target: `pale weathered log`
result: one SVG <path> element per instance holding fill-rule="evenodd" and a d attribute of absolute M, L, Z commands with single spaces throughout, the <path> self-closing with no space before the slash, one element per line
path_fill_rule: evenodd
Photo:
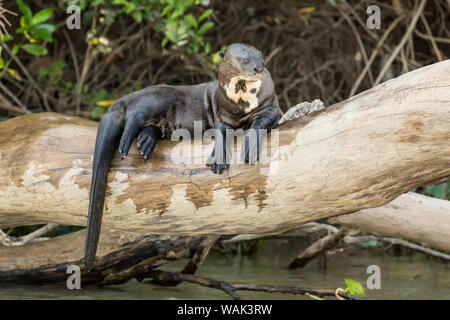
<path fill-rule="evenodd" d="M 409 192 L 402 195 L 385 205 L 377 208 L 366 209 L 353 213 L 342 215 L 328 219 L 330 223 L 343 225 L 352 228 L 373 233 L 383 237 L 407 239 L 446 252 L 450 252 L 450 201 L 430 197 L 412 192 Z M 318 232 L 329 233 L 336 233 L 339 229 L 331 225 L 311 222 L 299 227 L 282 233 L 262 235 L 260 234 L 242 234 L 223 241 L 228 242 L 246 241 L 263 238 L 267 238 L 307 236 Z"/>
<path fill-rule="evenodd" d="M 446 60 L 414 71 L 389 81 L 327 109 L 321 113 L 284 123 L 280 128 L 279 149 L 272 145 L 271 161 L 266 165 L 231 165 L 230 171 L 222 175 L 215 175 L 205 166 L 203 157 L 213 148 L 210 142 L 192 157 L 183 157 L 192 164 L 178 164 L 172 154 L 175 143 L 168 141 L 158 143 L 153 159 L 147 163 L 143 162 L 134 145 L 127 160 L 121 160 L 118 153 L 113 161 L 103 221 L 106 227 L 138 232 L 162 234 L 217 234 L 270 233 L 293 228 L 307 222 L 386 204 L 401 194 L 419 186 L 450 177 L 450 61 Z M 73 225 L 86 225 L 92 159 L 97 123 L 79 118 L 47 113 L 17 117 L 0 124 L 0 227 L 52 222 Z"/>
<path fill-rule="evenodd" d="M 364 242 L 376 241 L 380 241 L 388 243 L 391 245 L 399 245 L 408 249 L 420 252 L 430 256 L 445 260 L 450 261 L 450 255 L 443 252 L 439 251 L 405 240 L 397 238 L 382 237 L 370 235 L 368 236 L 348 236 L 344 237 L 344 244 L 354 244 Z"/>
<path fill-rule="evenodd" d="M 331 218 L 329 222 L 340 224 L 348 227 L 360 229 L 386 237 L 392 237 L 410 240 L 415 242 L 422 243 L 442 251 L 450 252 L 450 201 L 428 197 L 417 193 L 410 192 L 400 196 L 388 204 L 378 208 L 365 209 L 358 212 Z"/>
<path fill-rule="evenodd" d="M 184 250 L 194 250 L 200 243 L 202 237 L 147 237 L 136 234 L 111 230 L 104 228 L 100 240 L 95 272 L 86 275 L 83 262 L 85 231 L 80 231 L 43 242 L 29 244 L 19 247 L 0 247 L 0 282 L 38 284 L 53 282 L 64 282 L 67 277 L 65 270 L 68 265 L 75 264 L 81 267 L 83 284 L 94 283 L 125 283 L 130 277 L 130 271 L 122 271 L 142 260 L 147 259 L 147 265 L 134 268 L 143 274 L 147 273 L 154 267 L 169 262 L 168 258 L 161 255 L 168 251 L 175 252 L 170 255 L 173 259 L 181 258 L 175 254 L 178 247 Z M 360 212 L 344 215 L 330 219 L 334 223 L 339 223 L 351 227 L 369 231 L 388 237 L 394 236 L 424 243 L 437 249 L 449 252 L 450 226 L 450 202 L 413 193 L 408 193 L 379 208 L 365 209 Z M 310 223 L 285 233 L 277 235 L 239 235 L 223 242 L 248 240 L 265 237 L 303 236 L 321 231 L 334 233 L 338 231 L 334 226 Z M 393 238 L 354 237 L 345 236 L 345 242 L 364 241 L 389 239 Z M 132 274 L 140 275 L 138 271 Z"/>

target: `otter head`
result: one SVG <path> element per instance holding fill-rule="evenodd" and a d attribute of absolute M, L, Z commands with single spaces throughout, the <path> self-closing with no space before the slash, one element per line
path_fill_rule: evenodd
<path fill-rule="evenodd" d="M 264 70 L 264 60 L 260 51 L 250 45 L 244 44 L 233 44 L 228 47 L 226 51 L 220 54 L 222 59 L 219 65 L 218 74 L 219 85 L 227 98 L 235 103 L 237 107 L 236 112 L 241 112 L 248 113 L 257 108 L 259 104 L 258 101 L 258 95 L 262 85 L 262 78 Z"/>
<path fill-rule="evenodd" d="M 264 70 L 264 60 L 260 51 L 252 46 L 245 44 L 236 43 L 231 45 L 223 52 L 219 53 L 221 60 L 218 71 L 219 81 L 222 85 L 226 84 L 233 78 L 237 80 L 242 80 L 248 82 L 258 81 L 262 77 L 262 73 Z"/>

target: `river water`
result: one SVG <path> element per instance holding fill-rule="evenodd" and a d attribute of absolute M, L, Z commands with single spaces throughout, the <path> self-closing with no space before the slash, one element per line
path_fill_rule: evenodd
<path fill-rule="evenodd" d="M 317 259 L 300 270 L 290 270 L 286 267 L 295 256 L 295 253 L 305 247 L 304 240 L 289 239 L 291 240 L 271 240 L 266 242 L 258 256 L 230 256 L 226 258 L 222 253 L 212 252 L 198 271 L 197 275 L 214 279 L 239 283 L 244 283 L 293 286 L 318 289 L 334 289 L 338 287 L 345 288 L 344 278 L 355 279 L 363 284 L 367 299 L 450 299 L 450 264 L 416 253 L 411 253 L 404 249 L 400 255 L 395 255 L 380 248 L 363 249 L 356 246 L 342 252 L 338 252 L 327 259 L 327 265 L 325 270 Z M 176 287 L 164 287 L 144 282 L 140 283 L 134 280 L 125 284 L 103 288 L 89 287 L 78 290 L 68 290 L 65 285 L 57 287 L 9 286 L 0 286 L 0 299 L 231 299 L 228 295 L 218 290 L 187 283 L 183 283 Z M 304 296 L 295 295 L 245 292 L 236 292 L 244 299 L 311 299 Z M 367 289 L 366 282 L 370 274 L 366 273 L 368 265 L 378 265 L 381 271 L 381 289 Z M 165 267 L 164 270 L 175 271 L 180 270 L 187 261 L 177 261 Z"/>

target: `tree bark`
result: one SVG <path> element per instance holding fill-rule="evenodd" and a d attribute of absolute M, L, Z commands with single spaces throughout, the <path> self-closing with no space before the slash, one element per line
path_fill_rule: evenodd
<path fill-rule="evenodd" d="M 450 201 L 430 197 L 412 192 L 409 192 L 400 196 L 389 203 L 381 207 L 366 209 L 352 213 L 330 218 L 328 221 L 333 224 L 337 224 L 351 228 L 369 232 L 383 237 L 407 239 L 446 252 L 450 252 L 450 211 Z M 264 235 L 258 234 L 242 234 L 223 241 L 228 242 L 246 241 L 263 238 L 290 237 L 301 237 L 310 235 L 319 232 L 336 233 L 339 229 L 331 225 L 316 223 L 309 223 L 283 233 L 271 234 Z"/>
<path fill-rule="evenodd" d="M 345 236 L 349 231 L 345 226 L 335 233 L 327 235 L 327 236 L 316 241 L 297 256 L 289 265 L 289 269 L 301 268 L 307 264 L 321 254 L 326 253 L 327 250 L 336 246 Z"/>
<path fill-rule="evenodd" d="M 391 237 L 405 239 L 424 244 L 442 251 L 450 252 L 450 201 L 428 197 L 417 193 L 410 192 L 400 196 L 395 200 L 384 206 L 376 208 L 365 209 L 358 212 L 331 218 L 330 222 L 353 228 L 359 229 L 386 237 Z"/>
<path fill-rule="evenodd" d="M 191 156 L 178 157 L 172 151 L 190 148 L 191 144 L 166 141 L 158 142 L 153 158 L 145 164 L 134 145 L 127 160 L 121 160 L 118 153 L 113 161 L 108 180 L 108 191 L 103 221 L 105 227 L 133 232 L 180 235 L 261 233 L 273 233 L 294 228 L 307 222 L 384 205 L 410 189 L 450 178 L 450 61 L 446 60 L 408 73 L 328 108 L 322 112 L 282 124 L 279 129 L 279 146 L 268 143 L 271 154 L 269 163 L 256 165 L 232 164 L 229 171 L 221 175 L 214 175 L 205 165 L 205 157 L 212 149 L 212 143 L 204 145 Z M 56 223 L 72 225 L 86 225 L 92 161 L 97 123 L 79 118 L 49 113 L 22 116 L 0 123 L 0 228 L 43 223 Z"/>
<path fill-rule="evenodd" d="M 166 236 L 142 235 L 114 230 L 103 229 L 100 237 L 98 253 L 94 268 L 89 273 L 84 265 L 84 250 L 85 230 L 78 231 L 42 242 L 30 243 L 23 246 L 9 247 L 0 247 L 0 283 L 5 284 L 9 283 L 16 284 L 37 284 L 64 283 L 70 275 L 66 273 L 68 266 L 75 265 L 80 267 L 82 285 L 97 284 L 110 281 L 112 277 L 120 275 L 123 271 L 142 263 L 149 270 L 160 266 L 172 261 L 190 257 L 201 242 L 204 237 Z M 134 277 L 139 277 L 141 273 L 137 272 L 122 278 L 122 283 L 127 281 Z M 142 270 L 145 274 L 147 270 Z"/>

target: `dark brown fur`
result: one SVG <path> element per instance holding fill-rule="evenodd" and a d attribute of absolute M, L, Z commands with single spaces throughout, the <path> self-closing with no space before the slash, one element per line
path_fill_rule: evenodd
<path fill-rule="evenodd" d="M 215 127 L 218 131 L 216 138 L 216 147 L 208 163 L 214 173 L 221 173 L 229 167 L 226 157 L 227 152 L 225 142 L 218 150 L 218 140 L 224 140 L 226 128 L 259 129 L 270 129 L 276 126 L 280 117 L 278 103 L 270 73 L 264 68 L 261 53 L 252 46 L 241 44 L 231 44 L 223 54 L 218 72 L 218 81 L 189 86 L 178 86 L 164 85 L 152 86 L 125 96 L 114 103 L 109 109 L 100 123 L 97 135 L 94 157 L 85 253 L 85 262 L 89 270 L 93 267 L 101 225 L 106 186 L 107 175 L 111 161 L 118 147 L 121 154 L 125 158 L 135 137 L 137 136 L 137 145 L 144 159 L 148 160 L 152 155 L 157 139 L 169 137 L 175 129 L 182 128 L 193 132 L 194 121 L 202 121 L 204 131 Z M 236 102 L 227 95 L 225 88 L 233 77 L 254 77 L 260 75 L 261 86 L 258 92 L 254 90 L 257 100 L 257 106 L 250 111 L 246 111 L 250 104 L 242 99 Z M 253 147 L 247 138 L 242 155 L 246 162 L 254 163 L 259 156 L 259 143 Z M 249 83 L 243 80 L 234 88 L 235 93 L 246 92 Z"/>

